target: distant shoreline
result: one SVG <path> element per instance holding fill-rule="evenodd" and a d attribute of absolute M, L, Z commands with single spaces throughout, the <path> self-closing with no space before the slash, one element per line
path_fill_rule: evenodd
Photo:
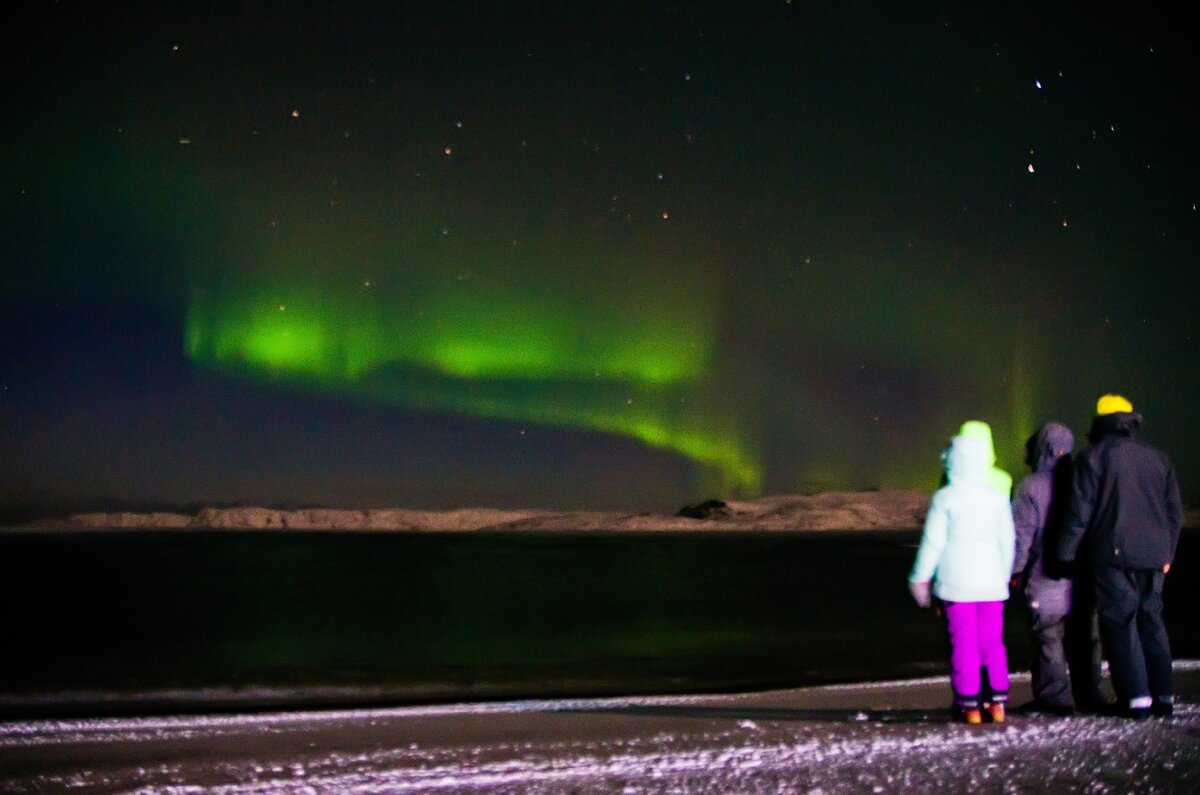
<path fill-rule="evenodd" d="M 807 495 L 777 495 L 748 500 L 711 500 L 682 508 L 675 513 L 474 508 L 452 510 L 384 509 L 336 509 L 314 508 L 291 510 L 256 507 L 203 508 L 193 513 L 158 511 L 102 511 L 75 513 L 61 519 L 42 519 L 20 525 L 25 529 L 202 529 L 394 531 L 440 532 L 453 531 L 632 531 L 843 530 L 916 529 L 922 525 L 931 495 L 927 492 L 907 490 L 880 490 L 876 491 L 838 491 Z"/>
<path fill-rule="evenodd" d="M 473 508 L 438 510 L 398 508 L 345 509 L 327 508 L 207 507 L 192 511 L 136 511 L 124 510 L 75 512 L 61 518 L 44 518 L 12 523 L 9 528 L 34 531 L 147 529 L 418 532 L 541 531 L 561 532 L 752 531 L 912 530 L 921 528 L 932 494 L 913 490 L 871 490 L 867 491 L 831 491 L 808 495 L 776 495 L 747 500 L 711 500 L 683 507 L 674 513 L 580 510 Z M 1186 510 L 1184 528 L 1200 528 L 1200 510 Z"/>

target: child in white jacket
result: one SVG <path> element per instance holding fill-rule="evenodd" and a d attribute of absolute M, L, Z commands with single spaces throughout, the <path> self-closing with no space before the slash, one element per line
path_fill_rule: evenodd
<path fill-rule="evenodd" d="M 1009 594 L 1008 588 L 1014 551 L 1014 528 L 1010 502 L 987 481 L 995 458 L 990 444 L 976 436 L 954 436 L 946 458 L 948 484 L 933 494 L 916 560 L 908 581 L 918 605 L 928 607 L 934 595 L 943 602 L 950 644 L 951 683 L 957 708 L 968 723 L 981 723 L 981 667 L 986 668 L 992 696 L 988 711 L 992 721 L 1003 722 L 1009 684 L 1006 651 L 1003 641 L 1003 606 Z"/>

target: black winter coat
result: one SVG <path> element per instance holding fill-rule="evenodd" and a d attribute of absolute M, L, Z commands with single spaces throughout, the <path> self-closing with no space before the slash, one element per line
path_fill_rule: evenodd
<path fill-rule="evenodd" d="M 1173 560 L 1179 538 L 1183 514 L 1180 494 L 1173 466 L 1165 454 L 1136 438 L 1142 417 L 1133 413 L 1120 412 L 1096 417 L 1089 438 L 1092 443 L 1076 457 L 1073 493 L 1059 547 L 1060 559 L 1073 561 L 1082 542 L 1087 546 L 1094 566 L 1147 569 L 1161 568 Z"/>

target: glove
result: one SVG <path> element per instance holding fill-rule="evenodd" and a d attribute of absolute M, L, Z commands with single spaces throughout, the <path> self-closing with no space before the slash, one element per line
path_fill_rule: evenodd
<path fill-rule="evenodd" d="M 930 607 L 932 603 L 931 590 L 931 585 L 928 580 L 923 582 L 908 582 L 909 589 L 917 605 L 922 608 L 926 608 Z"/>

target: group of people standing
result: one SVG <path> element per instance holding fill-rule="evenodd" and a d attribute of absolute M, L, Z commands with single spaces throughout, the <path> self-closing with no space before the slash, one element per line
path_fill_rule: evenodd
<path fill-rule="evenodd" d="M 936 603 L 945 618 L 950 647 L 951 684 L 957 713 L 967 723 L 1003 722 L 1009 687 L 1007 655 L 1003 640 L 1003 608 L 1011 586 L 1025 594 L 1032 644 L 1033 710 L 1063 715 L 1075 712 L 1115 712 L 1134 718 L 1173 714 L 1172 660 L 1162 613 L 1163 582 L 1175 554 L 1184 515 L 1174 469 L 1165 454 L 1137 438 L 1142 419 L 1125 397 L 1107 394 L 1098 400 L 1086 447 L 1073 457 L 1074 435 L 1064 424 L 1045 423 L 1025 444 L 1025 459 L 1032 471 L 1013 492 L 1011 476 L 996 467 L 990 427 L 981 421 L 967 421 L 943 453 L 944 485 L 933 495 L 909 583 L 915 601 L 924 608 Z M 1101 641 L 1118 702 L 1108 703 L 1101 687 Z"/>

